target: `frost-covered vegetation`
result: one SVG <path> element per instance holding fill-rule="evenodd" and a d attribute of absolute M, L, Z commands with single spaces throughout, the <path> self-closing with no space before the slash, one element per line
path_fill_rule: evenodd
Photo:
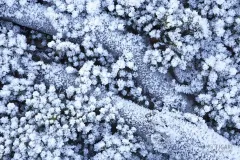
<path fill-rule="evenodd" d="M 125 159 L 170 160 L 180 159 L 205 160 L 240 160 L 240 154 L 240 47 L 240 0 L 235 0 L 0 0 L 0 159 L 42 159 L 51 160 L 66 159 L 121 160 Z"/>

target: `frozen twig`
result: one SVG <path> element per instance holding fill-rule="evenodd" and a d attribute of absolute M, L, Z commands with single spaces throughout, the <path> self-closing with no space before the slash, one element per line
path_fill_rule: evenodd
<path fill-rule="evenodd" d="M 131 102 L 118 97 L 114 97 L 114 101 L 118 103 L 115 104 L 120 106 L 120 113 L 121 115 L 129 125 L 134 126 L 137 130 L 138 134 L 147 139 L 151 143 L 152 143 L 155 149 L 160 152 L 169 154 L 172 159 L 195 159 L 193 160 L 202 159 L 220 160 L 229 159 L 234 160 L 240 158 L 240 148 L 231 144 L 227 139 L 221 136 L 208 127 L 204 122 L 202 118 L 196 116 L 189 113 L 185 113 L 164 111 L 152 111 Z"/>
<path fill-rule="evenodd" d="M 30 7 L 22 7 L 19 5 L 14 5 L 10 7 L 2 4 L 1 6 L 0 4 L 0 15 L 1 19 L 13 22 L 22 26 L 24 26 L 38 31 L 52 35 L 54 35 L 58 32 L 57 31 L 52 25 L 50 21 L 46 18 L 44 13 L 46 13 L 47 9 L 46 7 L 38 4 L 30 5 L 28 6 Z"/>

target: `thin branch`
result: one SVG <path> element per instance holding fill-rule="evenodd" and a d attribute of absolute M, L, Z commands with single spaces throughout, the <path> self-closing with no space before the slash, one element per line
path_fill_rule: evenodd
<path fill-rule="evenodd" d="M 151 111 L 145 108 L 126 100 L 124 100 L 118 97 L 113 98 L 116 103 L 116 105 L 120 105 L 120 112 L 121 116 L 125 118 L 126 123 L 136 128 L 139 135 L 147 139 L 147 141 L 153 144 L 155 150 L 160 152 L 169 154 L 172 159 L 209 159 L 213 160 L 228 159 L 238 159 L 240 156 L 240 148 L 231 144 L 227 139 L 214 132 L 214 130 L 208 128 L 203 119 L 189 113 L 185 113 L 164 111 L 161 112 L 157 111 Z"/>

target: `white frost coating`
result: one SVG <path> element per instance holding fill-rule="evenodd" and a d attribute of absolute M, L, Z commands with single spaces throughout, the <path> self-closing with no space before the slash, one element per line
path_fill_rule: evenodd
<path fill-rule="evenodd" d="M 49 148 L 57 159 L 61 153 L 73 159 L 80 159 L 82 155 L 87 159 L 93 155 L 95 159 L 130 159 L 132 153 L 143 159 L 162 159 L 150 155 L 164 153 L 172 159 L 239 159 L 240 155 L 239 148 L 230 144 L 240 144 L 239 91 L 239 43 L 239 0 L 211 1 L 198 2 L 194 0 L 185 1 L 175 0 L 139 0 L 125 0 L 121 1 L 103 0 L 79 1 L 79 5 L 72 0 L 62 1 L 55 0 L 33 1 L 22 0 L 18 1 L 11 0 L 6 2 L 0 0 L 0 19 L 14 22 L 20 25 L 52 35 L 54 40 L 48 44 L 49 36 L 31 30 L 30 34 L 23 28 L 1 20 L 0 50 L 1 76 L 0 92 L 0 155 L 8 155 L 3 159 L 21 159 L 39 157 L 40 152 L 43 159 L 54 159 L 50 156 L 44 156 Z M 69 135 L 65 142 L 61 142 L 65 137 L 59 133 L 60 139 L 55 133 L 51 135 L 40 126 L 40 130 L 33 131 L 34 127 L 41 122 L 45 123 L 45 127 L 56 122 L 55 128 L 63 127 Z M 218 132 L 209 129 L 202 119 L 189 113 L 171 112 L 164 108 L 183 108 L 194 108 L 194 112 L 208 121 L 208 125 Z M 139 105 L 144 104 L 150 108 L 157 98 L 163 105 L 163 111 L 151 111 Z M 73 139 L 77 144 L 84 143 L 74 149 L 68 146 L 69 139 Z M 190 94 L 196 101 L 195 106 L 191 105 L 190 101 L 184 94 Z M 120 98 L 114 94 L 136 101 L 138 105 Z M 124 29 L 140 34 L 144 37 L 126 33 Z M 93 86 L 98 88 L 98 95 L 92 92 Z M 113 92 L 114 95 L 100 89 L 102 87 Z M 114 63 L 110 54 L 119 59 Z M 170 69 L 169 75 L 151 71 L 156 70 L 165 74 Z M 78 76 L 75 69 L 81 67 Z M 104 97 L 98 102 L 99 94 Z M 148 93 L 142 95 L 142 88 Z M 79 143 L 78 134 L 83 139 Z M 174 77 L 178 83 L 171 82 Z M 134 82 L 138 83 L 141 87 L 136 87 Z M 17 34 L 22 31 L 26 36 Z M 82 102 L 90 103 L 86 107 Z M 228 141 L 218 134 L 224 135 Z M 24 127 L 27 131 L 22 134 Z M 42 133 L 49 135 L 42 137 Z M 116 143 L 118 150 L 112 143 Z M 22 139 L 18 141 L 19 134 Z M 103 124 L 99 130 L 99 124 Z M 25 137 L 29 137 L 28 143 Z M 60 65 L 54 62 L 65 64 Z"/>
<path fill-rule="evenodd" d="M 70 66 L 67 66 L 69 67 L 65 67 L 67 68 L 65 69 L 68 74 L 75 73 L 78 71 L 74 68 Z"/>

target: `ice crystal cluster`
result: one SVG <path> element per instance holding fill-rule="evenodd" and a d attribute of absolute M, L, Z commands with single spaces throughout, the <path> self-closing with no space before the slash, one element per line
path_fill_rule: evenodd
<path fill-rule="evenodd" d="M 240 32 L 240 0 L 234 0 L 0 0 L 0 159 L 7 160 L 11 159 L 16 160 L 40 159 L 49 160 L 73 159 L 80 160 L 140 160 L 144 159 L 149 160 L 240 160 Z"/>

